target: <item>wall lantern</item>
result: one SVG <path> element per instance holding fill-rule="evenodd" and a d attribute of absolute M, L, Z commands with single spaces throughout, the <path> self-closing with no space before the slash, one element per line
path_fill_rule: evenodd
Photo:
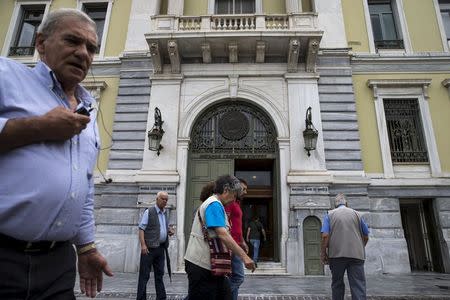
<path fill-rule="evenodd" d="M 162 118 L 160 110 L 156 107 L 155 110 L 154 116 L 155 122 L 152 129 L 148 133 L 149 150 L 153 151 L 157 151 L 157 154 L 159 157 L 160 151 L 163 147 L 160 143 L 164 134 L 164 130 L 162 129 L 162 125 L 164 122 Z"/>
<path fill-rule="evenodd" d="M 310 156 L 310 151 L 315 150 L 316 148 L 317 140 L 318 136 L 318 132 L 313 125 L 312 121 L 311 108 L 312 107 L 309 107 L 306 112 L 306 116 L 305 120 L 306 128 L 303 132 L 303 134 L 305 145 L 304 149 L 307 151 L 307 155 Z"/>

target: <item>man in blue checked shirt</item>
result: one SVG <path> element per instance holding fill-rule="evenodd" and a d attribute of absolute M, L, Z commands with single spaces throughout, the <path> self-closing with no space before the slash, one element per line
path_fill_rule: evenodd
<path fill-rule="evenodd" d="M 103 256 L 97 251 L 94 241 L 94 191 L 93 172 L 99 147 L 99 137 L 94 110 L 89 116 L 89 108 L 95 101 L 79 83 L 85 78 L 93 60 L 97 46 L 96 24 L 85 14 L 75 9 L 61 9 L 50 12 L 39 28 L 36 37 L 36 48 L 41 59 L 32 69 L 13 60 L 0 57 L 0 299 L 75 299 L 74 290 L 77 260 L 81 291 L 91 298 L 102 289 L 103 273 L 112 277 L 112 272 Z M 87 115 L 75 113 L 82 107 Z"/>
<path fill-rule="evenodd" d="M 332 275 L 332 300 L 344 300 L 345 286 L 343 277 L 346 270 L 352 297 L 352 299 L 362 300 L 366 299 L 366 283 L 364 271 L 365 247 L 369 239 L 369 232 L 367 224 L 364 221 L 359 212 L 347 207 L 347 200 L 343 194 L 338 194 L 335 199 L 335 209 L 330 211 L 324 218 L 322 229 L 321 260 L 323 264 L 329 264 Z"/>

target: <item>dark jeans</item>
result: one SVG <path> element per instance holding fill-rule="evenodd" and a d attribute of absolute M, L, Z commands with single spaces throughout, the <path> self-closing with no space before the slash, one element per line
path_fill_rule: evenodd
<path fill-rule="evenodd" d="M 364 270 L 364 261 L 359 259 L 351 258 L 329 258 L 329 265 L 332 275 L 332 300 L 343 300 L 345 292 L 344 274 L 347 270 L 347 275 L 349 282 L 352 298 L 352 300 L 366 300 L 366 282 Z"/>
<path fill-rule="evenodd" d="M 232 299 L 231 294 L 229 283 L 225 276 L 213 276 L 210 270 L 205 269 L 185 260 L 185 269 L 188 276 L 189 285 L 188 286 L 188 300 L 228 300 Z"/>
<path fill-rule="evenodd" d="M 138 284 L 137 296 L 137 300 L 147 300 L 146 289 L 147 283 L 150 277 L 150 273 L 152 266 L 154 271 L 154 276 L 156 295 L 158 300 L 166 300 L 166 293 L 164 284 L 163 279 L 164 272 L 165 252 L 164 248 L 165 247 L 161 246 L 157 248 L 149 248 L 149 252 L 146 256 L 141 254 Z"/>
<path fill-rule="evenodd" d="M 39 300 L 43 299 L 54 300 L 68 300 L 75 299 L 74 290 L 76 271 L 76 255 L 73 246 L 68 242 L 47 252 L 33 253 L 26 253 L 22 251 L 0 247 L 0 299 L 17 300 Z"/>

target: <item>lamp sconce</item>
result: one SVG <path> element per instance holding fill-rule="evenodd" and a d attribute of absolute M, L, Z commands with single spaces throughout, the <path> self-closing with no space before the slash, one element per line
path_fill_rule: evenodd
<path fill-rule="evenodd" d="M 306 128 L 303 132 L 304 142 L 305 142 L 305 146 L 304 148 L 307 152 L 308 158 L 310 155 L 310 151 L 315 150 L 316 148 L 317 140 L 318 136 L 318 132 L 314 126 L 312 122 L 311 107 L 308 107 L 308 108 L 306 112 L 306 116 L 305 120 Z"/>
<path fill-rule="evenodd" d="M 162 125 L 164 122 L 162 118 L 160 110 L 156 107 L 155 110 L 154 116 L 155 122 L 152 129 L 148 132 L 148 134 L 149 150 L 153 151 L 157 151 L 157 154 L 159 157 L 160 151 L 163 147 L 160 143 L 164 134 L 164 130 L 162 129 Z"/>

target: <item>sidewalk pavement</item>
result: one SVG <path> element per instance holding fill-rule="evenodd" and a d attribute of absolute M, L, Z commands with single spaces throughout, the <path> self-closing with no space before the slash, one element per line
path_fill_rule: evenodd
<path fill-rule="evenodd" d="M 239 293 L 241 300 L 302 300 L 306 299 L 313 300 L 331 300 L 330 276 L 303 276 L 281 275 L 247 275 Z M 432 273 L 415 273 L 403 275 L 367 275 L 367 298 L 385 300 L 389 299 L 402 300 L 412 299 L 417 300 L 434 299 L 432 300 L 445 299 L 450 300 L 450 274 Z M 105 277 L 103 291 L 97 296 L 97 300 L 108 299 L 135 299 L 138 273 L 115 273 L 114 277 Z M 187 292 L 188 283 L 186 274 L 177 273 L 172 275 L 172 283 L 166 273 L 164 278 L 168 299 L 183 299 Z M 153 276 L 152 272 L 147 288 L 148 299 L 156 299 L 155 294 Z M 80 295 L 78 280 L 75 287 L 77 299 L 89 299 Z M 347 280 L 346 283 L 346 296 L 350 300 L 350 293 Z"/>

